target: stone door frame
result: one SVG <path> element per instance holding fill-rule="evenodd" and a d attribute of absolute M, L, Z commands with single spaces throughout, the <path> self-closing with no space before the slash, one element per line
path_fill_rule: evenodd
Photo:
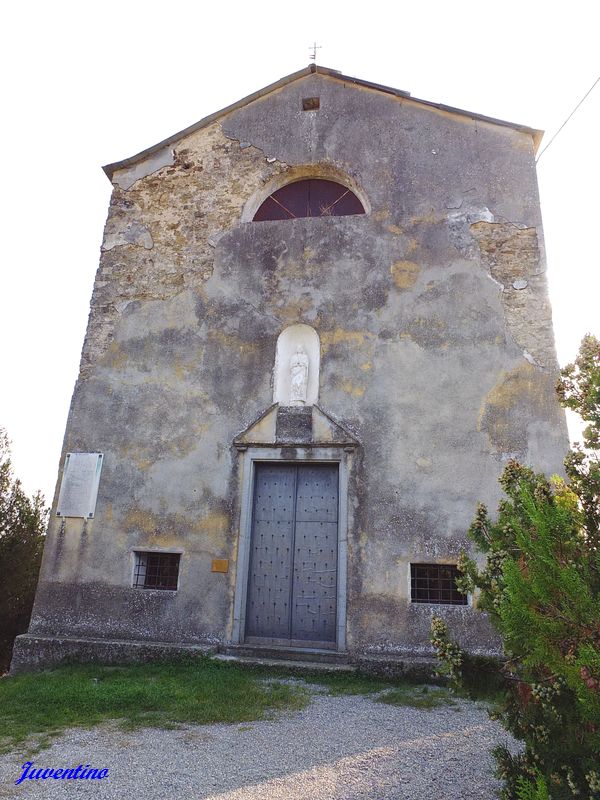
<path fill-rule="evenodd" d="M 275 446 L 271 447 L 249 447 L 240 451 L 240 473 L 241 501 L 239 536 L 237 552 L 232 644 L 244 644 L 252 525 L 252 516 L 256 462 L 268 462 L 298 464 L 337 463 L 339 479 L 338 514 L 338 546 L 336 650 L 342 652 L 346 650 L 347 555 L 348 519 L 348 492 L 349 462 L 354 448 L 338 447 Z"/>

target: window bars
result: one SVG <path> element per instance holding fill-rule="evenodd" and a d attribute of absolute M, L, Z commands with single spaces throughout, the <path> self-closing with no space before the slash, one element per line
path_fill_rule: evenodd
<path fill-rule="evenodd" d="M 467 595 L 460 593 L 456 587 L 456 579 L 459 575 L 456 565 L 448 564 L 411 564 L 411 602 L 420 603 L 462 605 L 468 605 Z"/>
<path fill-rule="evenodd" d="M 180 554 L 151 552 L 135 552 L 134 580 L 132 585 L 136 588 L 170 590 L 176 590 L 178 586 L 178 578 L 180 558 Z"/>

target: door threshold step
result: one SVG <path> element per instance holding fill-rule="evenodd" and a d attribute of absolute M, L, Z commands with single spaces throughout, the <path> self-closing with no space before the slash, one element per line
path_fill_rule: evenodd
<path fill-rule="evenodd" d="M 260 667 L 274 668 L 291 672 L 312 673 L 356 673 L 356 667 L 346 663 L 328 663 L 287 659 L 280 659 L 252 656 L 229 655 L 225 654 L 218 654 L 213 656 L 213 659 L 226 663 L 230 663 L 249 668 Z"/>
<path fill-rule="evenodd" d="M 348 664 L 348 653 L 329 649 L 289 647 L 279 645 L 241 644 L 243 645 L 231 645 L 220 648 L 224 655 L 247 658 L 269 659 L 279 662 L 288 661 L 329 664 Z"/>

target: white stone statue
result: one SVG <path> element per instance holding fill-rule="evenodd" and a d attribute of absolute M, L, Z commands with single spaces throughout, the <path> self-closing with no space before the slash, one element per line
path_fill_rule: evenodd
<path fill-rule="evenodd" d="M 290 399 L 290 406 L 306 405 L 308 382 L 309 360 L 302 346 L 298 345 L 297 349 L 290 361 L 291 384 Z"/>

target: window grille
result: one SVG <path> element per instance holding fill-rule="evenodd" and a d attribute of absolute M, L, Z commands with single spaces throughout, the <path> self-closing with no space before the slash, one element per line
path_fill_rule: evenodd
<path fill-rule="evenodd" d="M 178 586 L 178 578 L 180 558 L 180 554 L 151 552 L 135 552 L 134 584 L 134 588 L 169 590 L 176 590 Z"/>
<path fill-rule="evenodd" d="M 305 179 L 287 184 L 276 191 L 261 204 L 252 221 L 280 220 L 309 217 L 340 216 L 359 214 L 364 214 L 365 210 L 360 200 L 350 189 L 336 182 L 324 179 Z"/>
<path fill-rule="evenodd" d="M 456 565 L 446 564 L 411 564 L 411 602 L 420 603 L 462 605 L 467 605 L 468 601 L 467 596 L 456 589 L 456 579 L 459 575 Z"/>

